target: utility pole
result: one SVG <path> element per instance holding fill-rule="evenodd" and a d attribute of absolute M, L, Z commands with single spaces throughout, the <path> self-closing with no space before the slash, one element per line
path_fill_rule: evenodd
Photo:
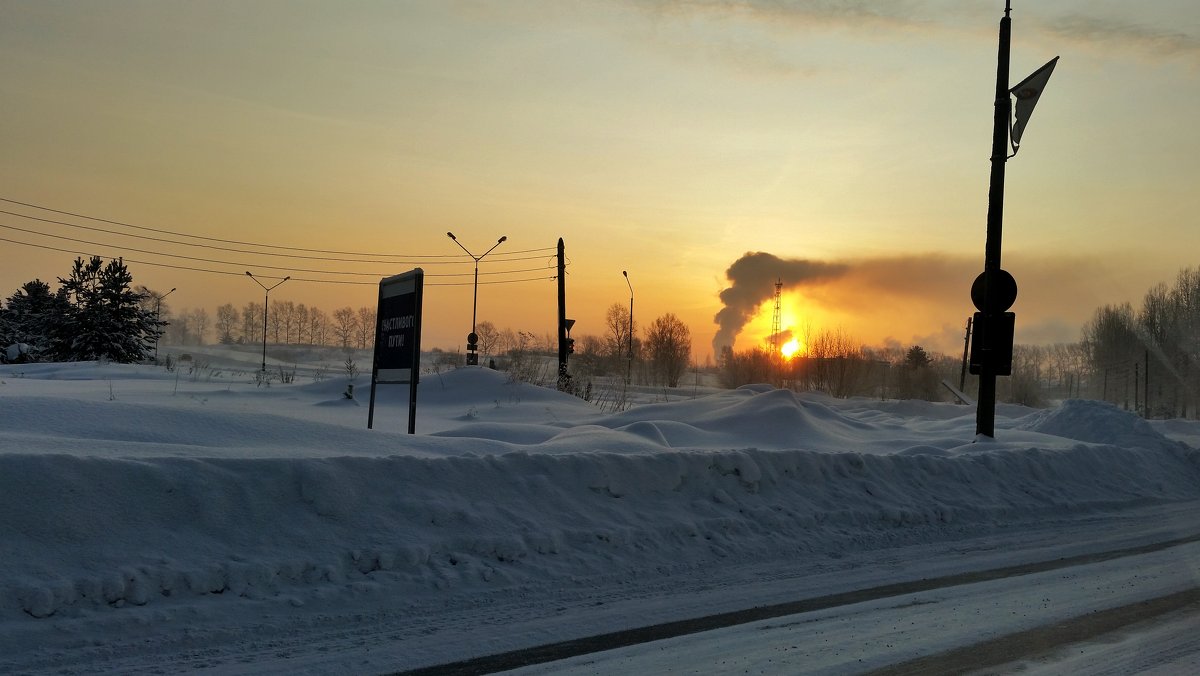
<path fill-rule="evenodd" d="M 246 270 L 245 274 L 249 277 L 264 289 L 263 324 L 263 334 L 262 357 L 261 373 L 265 376 L 266 370 L 267 323 L 267 312 L 270 291 L 289 280 L 291 276 L 286 276 L 272 286 L 268 287 L 250 272 Z"/>
<path fill-rule="evenodd" d="M 992 147 L 986 233 L 984 271 L 973 286 L 982 286 L 981 302 L 975 305 L 980 311 L 976 328 L 980 359 L 978 364 L 979 382 L 976 427 L 976 434 L 993 438 L 999 354 L 995 353 L 1001 328 L 997 312 L 1004 313 L 1015 299 L 1016 291 L 1015 279 L 1011 284 L 1012 297 L 1004 307 L 998 308 L 1002 300 L 999 295 L 1002 273 L 1007 276 L 1004 283 L 1013 278 L 1000 268 L 1003 219 L 1004 182 L 1008 148 L 1008 125 L 1011 114 L 1011 103 L 1009 93 L 1009 73 L 1011 30 L 1010 6 L 1006 0 L 1005 16 L 1000 21 Z"/>
<path fill-rule="evenodd" d="M 447 236 L 452 240 L 470 257 L 474 260 L 474 273 L 472 319 L 472 327 L 467 339 L 467 365 L 478 365 L 477 345 L 478 337 L 476 330 L 479 266 L 479 261 L 490 253 L 506 240 L 507 236 L 501 236 L 493 246 L 477 257 L 457 240 L 456 236 L 451 232 L 446 232 Z"/>
<path fill-rule="evenodd" d="M 626 280 L 630 291 L 630 304 L 628 328 L 628 362 L 626 382 L 625 383 L 627 388 L 631 383 L 631 379 L 633 355 L 633 338 L 634 316 L 633 312 L 634 306 L 634 292 L 627 271 L 623 269 L 622 273 Z"/>
<path fill-rule="evenodd" d="M 972 302 L 979 311 L 974 316 L 974 339 L 971 345 L 970 373 L 980 375 L 976 423 L 976 436 L 994 437 L 996 393 L 996 377 L 1010 375 L 1014 334 L 1015 314 L 1008 311 L 1017 298 L 1017 282 L 1001 265 L 1005 170 L 1010 142 L 1009 125 L 1012 119 L 1012 95 L 1018 98 L 1016 118 L 1013 124 L 1011 142 L 1015 156 L 1030 115 L 1056 64 L 1057 57 L 1011 89 L 1008 85 L 1011 35 L 1011 0 L 1006 0 L 1005 12 L 999 27 L 997 66 L 985 250 L 984 270 L 973 283 L 971 293 Z"/>
<path fill-rule="evenodd" d="M 782 280 L 778 277 L 774 287 L 774 306 L 770 339 L 771 343 L 772 363 L 776 371 L 776 386 L 782 386 L 783 376 L 783 357 L 780 343 L 782 306 L 781 301 Z"/>
<path fill-rule="evenodd" d="M 972 324 L 973 318 L 968 316 L 966 327 L 964 341 L 964 351 L 961 370 L 959 388 L 960 391 L 965 391 L 965 381 L 967 373 L 968 365 L 969 350 L 971 338 Z"/>
<path fill-rule="evenodd" d="M 159 295 L 155 294 L 156 304 L 155 320 L 158 324 L 160 321 L 161 306 L 162 300 L 177 290 L 175 288 L 171 288 L 167 293 Z M 156 328 L 154 352 L 154 357 L 156 366 L 158 362 L 158 354 L 159 340 L 162 332 L 160 323 Z"/>
<path fill-rule="evenodd" d="M 563 238 L 559 238 L 557 244 L 557 271 L 558 315 L 557 321 L 558 331 L 558 390 L 563 391 L 570 391 L 570 378 L 567 365 L 569 354 L 573 352 L 573 340 L 569 336 L 569 332 L 575 321 L 566 318 L 565 263 L 565 246 Z"/>

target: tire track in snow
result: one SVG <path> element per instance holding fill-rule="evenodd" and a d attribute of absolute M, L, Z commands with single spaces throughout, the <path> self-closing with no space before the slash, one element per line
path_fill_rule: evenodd
<path fill-rule="evenodd" d="M 1048 653 L 1063 646 L 1084 641 L 1173 612 L 1186 609 L 1189 615 L 1200 613 L 1200 586 L 1178 592 L 1092 613 L 1077 618 L 1003 636 L 994 639 L 893 665 L 869 672 L 866 676 L 931 676 L 957 674 L 1015 664 L 1021 660 Z"/>
<path fill-rule="evenodd" d="M 1200 541 L 1200 533 L 1185 537 L 1114 550 L 1079 555 L 1049 560 L 878 586 L 823 596 L 623 630 L 448 663 L 391 673 L 387 676 L 461 676 L 492 673 L 560 660 L 572 657 L 760 621 L 915 593 L 984 582 L 1085 565 L 1156 552 Z M 1200 588 L 1103 612 L 1119 611 L 1134 612 L 1140 605 L 1144 614 L 1158 607 L 1144 604 L 1162 603 L 1165 610 L 1156 611 L 1160 614 L 1200 601 Z M 915 671 L 883 671 L 879 673 L 930 673 L 919 669 Z M 1064 643 L 1073 641 L 1070 634 L 1064 632 Z M 1144 615 L 1125 622 L 1137 621 L 1151 615 Z M 961 649 L 969 655 L 973 647 Z M 1188 593 L 1196 593 L 1196 598 L 1187 597 Z M 1010 637 L 1002 637 L 992 642 L 1003 641 Z M 1100 628 L 1095 633 L 1108 630 Z"/>

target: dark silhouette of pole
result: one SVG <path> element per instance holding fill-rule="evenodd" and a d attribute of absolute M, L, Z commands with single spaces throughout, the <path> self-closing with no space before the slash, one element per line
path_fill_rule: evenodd
<path fill-rule="evenodd" d="M 960 391 L 965 391 L 965 383 L 968 367 L 969 348 L 970 344 L 973 318 L 968 316 L 966 327 L 964 342 L 964 351 L 961 370 L 959 387 Z"/>
<path fill-rule="evenodd" d="M 557 316 L 558 338 L 558 388 L 563 391 L 567 391 L 570 387 L 570 377 L 567 364 L 570 349 L 569 338 L 569 321 L 566 317 L 565 264 L 565 244 L 563 239 L 559 238 L 557 242 L 557 285 L 558 305 Z"/>
<path fill-rule="evenodd" d="M 290 279 L 290 276 L 286 276 L 274 285 L 268 287 L 250 272 L 246 270 L 245 274 L 255 281 L 258 285 L 264 289 L 263 334 L 262 359 L 261 372 L 266 374 L 266 357 L 267 335 L 267 312 L 270 291 L 279 286 Z"/>
<path fill-rule="evenodd" d="M 176 288 L 172 288 L 171 290 L 164 294 L 154 296 L 156 300 L 156 311 L 155 315 L 156 323 L 160 321 L 161 301 L 176 290 Z M 161 332 L 161 326 L 156 326 L 154 354 L 155 363 L 157 364 L 158 360 L 158 349 Z"/>
<path fill-rule="evenodd" d="M 1151 418 L 1150 403 L 1150 384 L 1149 386 L 1150 375 L 1149 352 L 1147 348 L 1144 355 L 1144 372 L 1143 379 L 1144 395 L 1143 400 L 1145 413 L 1144 417 L 1148 420 Z"/>
<path fill-rule="evenodd" d="M 460 243 L 452 232 L 447 232 L 448 237 L 454 241 L 466 254 L 474 260 L 474 273 L 472 323 L 471 333 L 468 337 L 468 365 L 478 365 L 478 357 L 475 348 L 477 337 L 476 324 L 478 278 L 479 261 L 506 240 L 507 236 L 501 236 L 493 246 L 479 256 L 475 256 Z"/>
<path fill-rule="evenodd" d="M 627 271 L 621 272 L 625 278 L 630 291 L 630 305 L 628 329 L 628 360 L 626 385 L 631 384 L 631 378 L 633 354 L 633 335 L 634 317 L 633 313 L 634 301 L 634 293 Z"/>
<path fill-rule="evenodd" d="M 983 302 L 982 312 L 989 321 L 983 322 L 983 326 L 976 326 L 976 340 L 981 342 L 983 358 L 980 363 L 976 434 L 994 438 L 997 369 L 995 349 L 998 323 L 995 319 L 997 303 L 998 297 L 994 275 L 1001 270 L 1001 252 L 1005 170 L 1008 148 L 1009 121 L 1011 117 L 1011 102 L 1009 90 L 1009 69 L 1011 32 L 1010 3 L 1006 0 L 1005 14 L 1000 23 L 994 113 L 994 120 L 985 248 Z"/>

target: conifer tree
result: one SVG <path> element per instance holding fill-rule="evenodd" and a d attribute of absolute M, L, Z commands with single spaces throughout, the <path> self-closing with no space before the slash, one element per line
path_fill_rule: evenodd
<path fill-rule="evenodd" d="M 45 282 L 36 279 L 26 283 L 6 301 L 4 308 L 0 312 L 0 348 L 16 344 L 28 346 L 30 357 L 35 358 L 40 353 L 52 353 L 55 329 L 65 314 L 67 305 L 65 295 L 53 293 Z"/>
<path fill-rule="evenodd" d="M 85 262 L 82 258 L 76 258 L 69 279 L 60 278 L 61 291 L 69 300 L 68 320 L 60 325 L 57 348 L 63 352 L 56 356 L 69 360 L 87 360 L 104 359 L 124 363 L 138 361 L 147 357 L 153 347 L 155 339 L 160 336 L 162 323 L 150 312 L 141 306 L 147 294 L 131 289 L 132 278 L 121 258 L 115 259 L 105 265 L 98 255 Z"/>

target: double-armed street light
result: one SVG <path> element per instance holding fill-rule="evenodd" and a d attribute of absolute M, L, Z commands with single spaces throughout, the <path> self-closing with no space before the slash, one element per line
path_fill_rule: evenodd
<path fill-rule="evenodd" d="M 264 298 L 263 323 L 263 336 L 262 359 L 261 371 L 265 374 L 266 370 L 266 355 L 267 333 L 267 310 L 270 291 L 289 280 L 291 276 L 286 276 L 276 283 L 269 287 L 265 285 L 256 277 L 251 272 L 247 271 L 244 273 L 257 283 L 265 291 Z"/>
<path fill-rule="evenodd" d="M 468 348 L 467 361 L 468 365 L 477 365 L 478 363 L 476 324 L 479 261 L 505 241 L 507 237 L 502 235 L 493 246 L 477 257 L 473 254 L 460 243 L 452 232 L 447 232 L 448 237 L 454 241 L 464 252 L 474 260 L 474 285 L 473 298 L 472 325 L 467 344 Z"/>
<path fill-rule="evenodd" d="M 155 319 L 157 323 L 160 319 L 161 303 L 164 298 L 168 296 L 176 290 L 176 288 L 172 288 L 166 293 L 159 295 L 151 293 L 156 300 L 156 306 Z M 158 347 L 161 331 L 156 327 L 154 354 L 155 363 L 157 364 L 158 358 Z"/>
<path fill-rule="evenodd" d="M 631 383 L 631 378 L 633 354 L 633 318 L 634 292 L 627 271 L 622 270 L 622 273 L 625 278 L 630 291 L 630 303 L 628 333 L 628 360 L 626 384 L 627 386 Z"/>

